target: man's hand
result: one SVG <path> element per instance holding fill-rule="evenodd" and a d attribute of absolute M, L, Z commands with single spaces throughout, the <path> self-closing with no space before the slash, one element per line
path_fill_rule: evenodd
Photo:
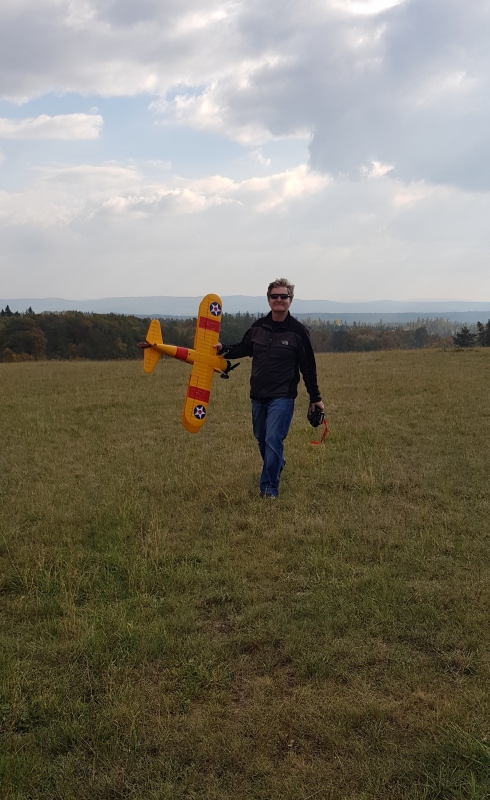
<path fill-rule="evenodd" d="M 324 410 L 324 405 L 322 401 L 317 401 L 319 402 L 311 403 L 310 408 L 311 411 L 314 411 L 315 407 L 319 407 L 323 412 Z"/>
<path fill-rule="evenodd" d="M 222 348 L 223 346 L 222 344 L 218 342 L 218 343 L 213 345 L 213 346 L 216 350 L 217 355 L 218 354 Z"/>

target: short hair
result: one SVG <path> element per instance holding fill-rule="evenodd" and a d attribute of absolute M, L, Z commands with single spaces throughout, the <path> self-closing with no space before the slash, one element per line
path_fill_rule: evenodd
<path fill-rule="evenodd" d="M 272 290 L 276 288 L 280 288 L 282 287 L 286 288 L 291 299 L 294 297 L 294 285 L 289 282 L 286 278 L 279 278 L 270 283 L 267 290 L 267 296 L 269 296 Z"/>

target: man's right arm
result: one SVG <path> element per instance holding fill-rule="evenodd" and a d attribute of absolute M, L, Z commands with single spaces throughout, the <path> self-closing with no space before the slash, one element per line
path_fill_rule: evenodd
<path fill-rule="evenodd" d="M 230 359 L 240 358 L 253 355 L 253 348 L 251 334 L 251 328 L 245 334 L 241 342 L 231 345 L 227 345 L 220 343 L 214 346 L 216 349 L 218 355 Z"/>

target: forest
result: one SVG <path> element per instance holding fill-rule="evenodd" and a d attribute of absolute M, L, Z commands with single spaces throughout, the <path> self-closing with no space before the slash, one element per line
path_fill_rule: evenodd
<path fill-rule="evenodd" d="M 34 313 L 30 308 L 24 313 L 12 312 L 8 306 L 0 311 L 0 362 L 52 360 L 100 360 L 139 359 L 142 355 L 135 345 L 145 339 L 150 319 L 118 314 L 89 314 L 75 311 Z M 348 325 L 339 320 L 332 322 L 308 319 L 304 322 L 309 329 L 314 352 L 355 352 L 398 349 L 403 350 L 432 347 L 447 348 L 451 347 L 466 348 L 478 346 L 490 347 L 490 319 L 486 324 L 478 322 L 475 331 L 464 325 L 454 336 L 448 333 L 447 321 L 439 320 L 423 320 L 402 325 L 370 325 L 358 323 Z M 188 318 L 160 318 L 164 341 L 189 348 L 193 344 L 196 319 Z M 234 315 L 224 313 L 222 321 L 220 340 L 229 345 L 238 341 L 257 317 L 247 313 Z"/>

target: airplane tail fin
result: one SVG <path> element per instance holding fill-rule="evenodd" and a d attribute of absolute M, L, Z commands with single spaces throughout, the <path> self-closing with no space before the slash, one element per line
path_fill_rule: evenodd
<path fill-rule="evenodd" d="M 159 360 L 161 356 L 159 352 L 151 348 L 147 348 L 144 352 L 144 371 L 146 374 L 150 374 Z"/>
<path fill-rule="evenodd" d="M 149 347 L 144 350 L 144 371 L 146 374 L 150 374 L 161 357 L 161 353 L 151 347 Z M 158 344 L 163 344 L 160 322 L 157 319 L 152 320 L 145 340 L 151 345 Z"/>

